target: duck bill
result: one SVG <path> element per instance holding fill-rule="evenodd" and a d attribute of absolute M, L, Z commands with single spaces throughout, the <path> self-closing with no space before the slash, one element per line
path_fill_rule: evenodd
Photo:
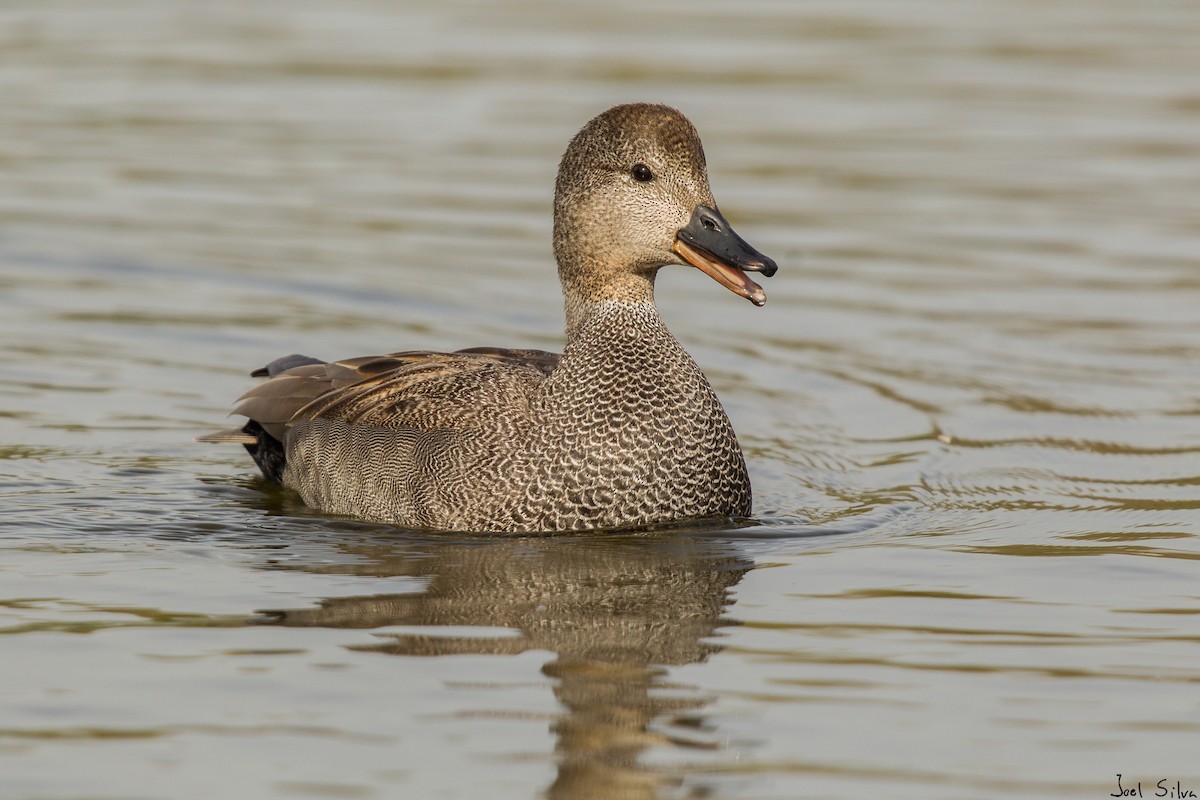
<path fill-rule="evenodd" d="M 687 263 L 701 270 L 731 291 L 748 299 L 758 307 L 766 303 L 765 291 L 746 273 L 755 271 L 769 278 L 777 271 L 776 263 L 750 245 L 737 234 L 717 209 L 704 206 L 697 206 L 688 224 L 677 232 L 673 247 L 674 252 Z"/>

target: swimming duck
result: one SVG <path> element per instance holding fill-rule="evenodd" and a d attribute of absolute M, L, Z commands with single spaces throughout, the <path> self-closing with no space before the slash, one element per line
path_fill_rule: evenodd
<path fill-rule="evenodd" d="M 711 193 L 701 141 L 691 122 L 676 109 L 654 103 L 612 107 L 589 121 L 571 141 L 560 164 L 555 187 L 553 244 L 565 303 L 565 346 L 561 355 L 537 350 L 482 347 L 447 353 L 412 351 L 326 362 L 296 355 L 280 358 L 250 375 L 268 378 L 241 397 L 233 412 L 250 418 L 242 429 L 200 437 L 202 441 L 243 443 L 266 477 L 296 490 L 310 508 L 412 528 L 511 533 L 644 527 L 695 519 L 748 517 L 752 510 L 751 487 L 744 458 L 730 421 L 702 371 L 665 326 L 654 305 L 654 281 L 661 266 L 691 265 L 759 307 L 766 302 L 764 291 L 747 273 L 775 274 L 776 264 L 737 235 L 719 211 Z"/>

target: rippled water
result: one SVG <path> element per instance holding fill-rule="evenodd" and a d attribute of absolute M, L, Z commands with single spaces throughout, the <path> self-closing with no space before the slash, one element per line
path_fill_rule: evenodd
<path fill-rule="evenodd" d="M 0 6 L 0 797 L 21 798 L 395 797 L 498 798 L 1100 798 L 1139 782 L 1200 791 L 1200 564 L 1200 5 L 1182 0 L 640 3 L 118 2 L 46 0 Z M 495 540 L 423 535 L 316 515 L 256 480 L 244 453 L 191 443 L 218 426 L 250 369 L 289 351 L 336 357 L 401 348 L 559 345 L 561 316 L 549 245 L 550 192 L 558 155 L 579 125 L 609 104 L 643 98 L 681 106 L 704 135 L 716 197 L 739 231 L 782 265 L 760 311 L 690 270 L 665 271 L 658 284 L 663 316 L 709 374 L 744 441 L 757 496 L 754 525 L 640 536 Z"/>

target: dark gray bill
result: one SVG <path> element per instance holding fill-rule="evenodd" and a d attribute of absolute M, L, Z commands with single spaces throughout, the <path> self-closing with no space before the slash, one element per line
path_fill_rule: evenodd
<path fill-rule="evenodd" d="M 697 206 L 688 224 L 677 232 L 673 250 L 688 263 L 700 269 L 727 288 L 761 307 L 767 299 L 761 287 L 748 277 L 747 272 L 758 272 L 769 278 L 777 271 L 776 263 L 750 245 L 735 232 L 718 210 L 704 206 Z"/>

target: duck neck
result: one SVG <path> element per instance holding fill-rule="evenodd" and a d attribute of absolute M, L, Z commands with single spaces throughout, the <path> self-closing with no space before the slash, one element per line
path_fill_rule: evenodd
<path fill-rule="evenodd" d="M 636 298 L 625 296 L 601 298 L 566 297 L 567 319 L 566 339 L 561 364 L 565 374 L 619 371 L 628 376 L 638 376 L 654 381 L 669 381 L 669 376 L 698 370 L 693 361 L 666 326 L 659 314 L 651 295 Z M 631 384 L 639 382 L 630 377 L 627 382 Z"/>
<path fill-rule="evenodd" d="M 647 273 L 626 272 L 614 274 L 591 268 L 559 269 L 563 292 L 566 327 L 566 338 L 568 345 L 585 328 L 596 322 L 598 317 L 609 317 L 615 309 L 639 310 L 634 318 L 661 325 L 654 302 L 654 283 L 657 270 Z"/>

